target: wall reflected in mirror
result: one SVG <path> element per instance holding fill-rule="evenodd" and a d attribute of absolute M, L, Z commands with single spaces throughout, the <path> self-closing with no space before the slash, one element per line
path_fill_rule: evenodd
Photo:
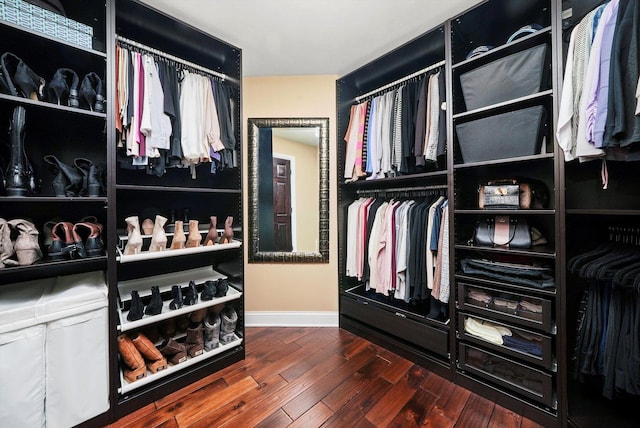
<path fill-rule="evenodd" d="M 249 261 L 328 262 L 328 118 L 319 119 L 309 118 L 285 118 L 281 119 L 249 119 L 249 124 L 250 202 L 249 210 L 250 222 L 250 241 Z"/>

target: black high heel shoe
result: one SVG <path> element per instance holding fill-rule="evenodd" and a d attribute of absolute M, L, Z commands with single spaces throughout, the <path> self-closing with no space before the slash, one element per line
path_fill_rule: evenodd
<path fill-rule="evenodd" d="M 6 51 L 0 58 L 0 64 L 3 76 L 10 95 L 22 97 L 40 101 L 43 97 L 43 93 L 46 82 L 45 79 L 39 76 L 21 59 L 14 54 Z"/>
<path fill-rule="evenodd" d="M 72 70 L 68 68 L 60 68 L 55 73 L 52 79 L 48 84 L 46 89 L 47 101 L 61 105 L 62 104 L 77 108 L 79 107 L 78 90 L 79 80 L 78 75 Z"/>
<path fill-rule="evenodd" d="M 194 281 L 193 280 L 189 282 L 188 288 L 185 297 L 184 295 L 183 304 L 186 305 L 193 305 L 197 303 L 198 301 L 198 295 L 196 285 Z"/>
<path fill-rule="evenodd" d="M 97 197 L 101 195 L 102 185 L 97 167 L 91 160 L 84 158 L 74 158 L 74 164 L 77 170 L 79 170 L 83 177 L 82 182 L 82 186 L 79 195 L 82 196 Z"/>
<path fill-rule="evenodd" d="M 173 299 L 170 303 L 170 308 L 171 310 L 180 309 L 183 305 L 183 299 L 181 287 L 178 285 L 173 285 L 172 288 L 172 295 Z"/>
<path fill-rule="evenodd" d="M 104 112 L 104 104 L 103 83 L 101 78 L 96 73 L 92 72 L 85 75 L 80 85 L 79 94 L 82 108 L 88 107 L 89 110 L 99 112 Z"/>
<path fill-rule="evenodd" d="M 135 321 L 141 319 L 143 315 L 144 307 L 142 300 L 137 290 L 131 290 L 131 300 L 129 312 L 127 316 L 127 321 Z"/>

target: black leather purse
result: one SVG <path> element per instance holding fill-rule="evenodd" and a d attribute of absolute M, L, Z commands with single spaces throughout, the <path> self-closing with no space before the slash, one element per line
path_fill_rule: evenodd
<path fill-rule="evenodd" d="M 532 243 L 531 236 L 531 231 L 526 218 L 513 217 L 505 215 L 496 215 L 498 216 L 483 218 L 478 221 L 475 228 L 474 243 L 479 246 L 527 249 L 531 247 Z"/>

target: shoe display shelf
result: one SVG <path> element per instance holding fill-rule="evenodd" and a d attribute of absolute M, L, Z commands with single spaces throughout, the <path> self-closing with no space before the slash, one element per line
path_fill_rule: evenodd
<path fill-rule="evenodd" d="M 123 395 L 140 388 L 165 377 L 172 375 L 177 372 L 205 360 L 212 358 L 236 347 L 242 344 L 243 338 L 234 333 L 234 340 L 225 344 L 221 344 L 216 348 L 209 351 L 205 351 L 201 354 L 195 357 L 187 357 L 187 361 L 174 365 L 168 364 L 166 369 L 153 373 L 147 372 L 145 377 L 130 383 L 125 380 L 121 369 L 120 372 L 120 384 L 119 393 Z"/>
<path fill-rule="evenodd" d="M 125 255 L 123 252 L 127 242 L 127 235 L 119 235 L 119 244 L 116 249 L 117 252 L 116 259 L 119 263 L 135 262 L 148 260 L 182 256 L 193 254 L 227 250 L 241 247 L 241 242 L 235 238 L 229 243 L 209 245 L 201 245 L 197 247 L 184 248 L 180 249 L 167 249 L 163 251 L 157 251 L 151 252 L 143 250 L 139 253 L 131 255 Z M 142 235 L 143 241 L 143 248 L 148 248 L 152 235 Z M 208 229 L 206 230 L 200 230 L 200 234 L 206 236 Z M 166 232 L 168 238 L 172 237 L 173 233 Z M 223 229 L 218 229 L 218 236 L 222 233 Z"/>
<path fill-rule="evenodd" d="M 131 298 L 131 291 L 137 290 L 141 298 L 151 295 L 151 286 L 158 286 L 162 294 L 170 295 L 172 286 L 178 285 L 185 289 L 191 280 L 198 284 L 210 280 L 227 279 L 227 276 L 215 271 L 210 267 L 199 268 L 166 274 L 119 282 L 118 289 L 120 296 L 120 308 L 124 308 Z M 127 321 L 128 310 L 119 310 L 120 321 L 117 329 L 121 332 L 125 332 L 168 319 L 184 315 L 205 308 L 240 299 L 243 294 L 230 284 L 226 296 L 214 298 L 210 300 L 203 300 L 199 298 L 195 305 L 183 305 L 180 309 L 170 310 L 169 306 L 171 298 L 163 301 L 163 308 L 161 313 L 156 315 L 144 315 L 141 319 L 134 321 Z"/>
<path fill-rule="evenodd" d="M 159 286 L 161 294 L 170 294 L 172 285 L 179 285 L 186 288 L 191 280 L 198 284 L 208 280 L 215 281 L 219 279 L 227 279 L 227 276 L 215 271 L 210 267 L 203 267 L 163 275 L 153 276 L 132 280 L 118 282 L 118 290 L 121 297 L 120 307 L 124 308 L 129 300 L 132 290 L 137 290 L 142 298 L 151 295 L 151 286 Z M 179 309 L 172 310 L 168 308 L 172 299 L 164 300 L 162 312 L 156 315 L 144 315 L 140 320 L 132 321 L 127 320 L 128 310 L 121 309 L 118 313 L 120 318 L 118 330 L 124 332 L 131 331 L 152 324 L 191 313 L 198 310 L 240 300 L 243 293 L 230 286 L 225 296 L 206 301 L 199 299 L 195 305 L 184 305 Z M 215 357 L 242 344 L 243 338 L 236 332 L 232 341 L 209 351 L 204 351 L 201 355 L 190 357 L 185 361 L 176 365 L 170 365 L 165 369 L 156 373 L 147 372 L 145 377 L 130 383 L 124 379 L 121 369 L 119 394 L 124 394 L 142 387 L 150 383 L 196 364 L 201 361 Z M 180 333 L 173 338 L 181 338 Z"/>

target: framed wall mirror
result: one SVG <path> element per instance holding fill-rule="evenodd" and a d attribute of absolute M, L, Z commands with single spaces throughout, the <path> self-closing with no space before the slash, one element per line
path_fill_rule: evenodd
<path fill-rule="evenodd" d="M 249 262 L 328 263 L 329 259 L 329 152 L 329 118 L 248 118 L 249 191 Z"/>

